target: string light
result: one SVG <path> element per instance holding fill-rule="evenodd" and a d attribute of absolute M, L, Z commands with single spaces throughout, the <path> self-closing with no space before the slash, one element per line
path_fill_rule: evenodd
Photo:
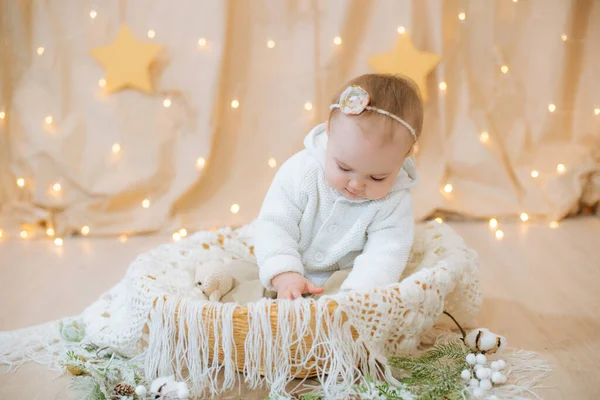
<path fill-rule="evenodd" d="M 517 3 L 519 1 L 517 0 L 513 0 L 514 3 Z"/>
<path fill-rule="evenodd" d="M 535 170 L 531 171 L 531 177 L 533 178 L 537 178 L 539 176 L 539 172 Z"/>
<path fill-rule="evenodd" d="M 497 228 L 498 224 L 498 223 L 497 219 L 493 218 L 489 220 L 489 224 L 490 228 Z"/>
<path fill-rule="evenodd" d="M 63 239 L 61 238 L 57 238 L 55 239 L 54 240 L 54 244 L 59 247 L 63 245 Z"/>
<path fill-rule="evenodd" d="M 466 18 L 466 14 L 464 12 L 460 12 L 462 13 L 459 13 L 458 18 L 462 21 L 464 21 Z"/>
<path fill-rule="evenodd" d="M 306 102 L 304 105 L 305 110 L 309 111 L 312 110 L 313 106 L 311 102 Z"/>
<path fill-rule="evenodd" d="M 97 12 L 95 10 L 91 10 L 89 14 L 90 16 L 90 18 L 95 19 L 97 15 Z"/>
<path fill-rule="evenodd" d="M 275 47 L 275 42 L 272 40 L 268 40 L 267 43 L 267 47 L 271 49 Z"/>
<path fill-rule="evenodd" d="M 47 115 L 49 116 L 46 116 L 44 122 L 45 120 L 45 123 L 49 125 L 52 124 L 53 120 L 53 117 L 51 115 Z"/>
<path fill-rule="evenodd" d="M 502 65 L 501 68 L 501 72 L 505 74 L 507 73 L 509 69 L 507 65 Z"/>
<path fill-rule="evenodd" d="M 121 145 L 118 143 L 114 143 L 112 146 L 112 151 L 114 154 L 118 154 L 121 150 Z"/>
<path fill-rule="evenodd" d="M 205 168 L 204 167 L 206 163 L 205 159 L 203 157 L 199 157 L 196 161 L 196 167 L 199 169 Z"/>
<path fill-rule="evenodd" d="M 441 217 L 437 217 L 436 219 L 435 217 L 435 221 L 440 224 L 443 223 L 443 219 Z"/>
<path fill-rule="evenodd" d="M 90 232 L 90 227 L 86 225 L 82 227 L 80 231 L 83 236 L 87 236 Z"/>
<path fill-rule="evenodd" d="M 595 108 L 594 110 L 594 114 L 596 115 L 600 115 L 600 108 Z"/>
<path fill-rule="evenodd" d="M 414 149 L 414 153 L 415 155 L 419 154 L 419 148 L 418 144 L 415 144 L 413 148 Z"/>
<path fill-rule="evenodd" d="M 0 240 L 3 236 L 3 232 L 0 228 Z"/>
<path fill-rule="evenodd" d="M 119 240 L 122 244 L 123 243 L 127 241 L 127 237 L 126 235 L 123 235 L 119 236 Z"/>
<path fill-rule="evenodd" d="M 179 233 L 175 232 L 176 233 L 173 233 L 172 237 L 174 241 L 179 241 L 181 239 L 181 235 Z"/>
<path fill-rule="evenodd" d="M 566 42 L 568 37 L 567 36 L 567 35 L 563 33 L 561 36 L 561 39 L 565 42 Z"/>
<path fill-rule="evenodd" d="M 55 235 L 55 230 L 51 228 L 48 228 L 46 231 L 47 236 L 52 237 Z"/>
<path fill-rule="evenodd" d="M 489 133 L 485 131 L 483 132 L 481 132 L 479 136 L 479 140 L 483 143 L 484 143 L 488 142 L 489 138 Z"/>
<path fill-rule="evenodd" d="M 154 30 L 148 30 L 147 35 L 148 37 L 152 39 L 153 38 L 154 38 L 156 34 Z"/>
<path fill-rule="evenodd" d="M 337 36 L 334 39 L 334 44 L 337 45 L 341 45 L 342 41 L 341 37 Z"/>
<path fill-rule="evenodd" d="M 451 193 L 453 189 L 453 186 L 450 184 L 446 184 L 444 187 L 444 191 L 447 193 Z"/>
<path fill-rule="evenodd" d="M 549 227 L 552 229 L 554 229 L 558 228 L 559 225 L 557 221 L 552 221 L 549 223 Z"/>
<path fill-rule="evenodd" d="M 529 217 L 527 213 L 521 213 L 520 216 L 521 221 L 525 222 L 529 220 Z"/>
<path fill-rule="evenodd" d="M 230 210 L 233 214 L 237 214 L 240 210 L 240 206 L 237 204 L 233 204 L 230 209 Z"/>
<path fill-rule="evenodd" d="M 179 231 L 179 235 L 182 237 L 186 237 L 188 233 L 186 229 L 182 228 Z"/>
<path fill-rule="evenodd" d="M 563 173 L 566 171 L 566 168 L 564 164 L 558 164 L 556 169 L 558 173 L 562 174 Z"/>
<path fill-rule="evenodd" d="M 5 119 L 6 113 L 3 111 L 1 111 L 0 114 L 0 119 L 3 119 L 1 120 Z"/>
<path fill-rule="evenodd" d="M 98 84 L 99 87 L 104 88 L 106 85 L 106 80 L 104 78 L 100 78 L 102 79 L 99 79 Z"/>
<path fill-rule="evenodd" d="M 44 47 L 39 47 L 38 46 L 37 53 L 39 56 L 43 55 L 44 51 L 45 51 Z"/>
<path fill-rule="evenodd" d="M 55 183 L 52 187 L 55 192 L 57 192 L 61 191 L 62 188 L 60 183 Z"/>
<path fill-rule="evenodd" d="M 438 84 L 440 90 L 445 91 L 447 89 L 447 85 L 446 82 L 440 82 L 439 85 Z"/>
<path fill-rule="evenodd" d="M 19 235 L 21 235 L 19 236 L 23 239 L 26 239 L 28 236 L 28 232 L 24 230 L 22 230 Z"/>
<path fill-rule="evenodd" d="M 495 232 L 495 236 L 497 240 L 502 240 L 504 237 L 504 232 L 502 230 L 498 230 Z"/>
<path fill-rule="evenodd" d="M 556 105 L 554 104 L 549 104 L 548 107 L 549 112 L 554 112 L 556 109 Z"/>
<path fill-rule="evenodd" d="M 198 45 L 202 47 L 206 45 L 207 44 L 207 40 L 205 38 L 201 37 L 198 41 Z"/>
<path fill-rule="evenodd" d="M 277 164 L 277 162 L 275 158 L 270 158 L 268 161 L 268 163 L 269 167 L 274 168 L 276 168 Z"/>
<path fill-rule="evenodd" d="M 238 100 L 233 100 L 231 103 L 231 107 L 235 109 L 239 107 L 240 104 Z"/>
<path fill-rule="evenodd" d="M 23 188 L 25 185 L 25 180 L 23 178 L 19 178 L 16 180 L 17 186 L 20 186 L 18 187 Z"/>
<path fill-rule="evenodd" d="M 163 105 L 165 108 L 169 108 L 170 107 L 172 103 L 171 99 L 167 97 L 163 101 Z"/>
<path fill-rule="evenodd" d="M 406 32 L 406 30 L 404 26 L 399 26 L 397 29 L 398 33 L 401 34 L 405 34 Z"/>
<path fill-rule="evenodd" d="M 142 202 L 142 207 L 145 208 L 149 208 L 150 204 L 150 200 L 146 198 Z"/>

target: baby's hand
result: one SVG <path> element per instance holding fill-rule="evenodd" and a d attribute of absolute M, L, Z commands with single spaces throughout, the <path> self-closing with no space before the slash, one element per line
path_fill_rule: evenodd
<path fill-rule="evenodd" d="M 301 297 L 303 293 L 314 294 L 322 294 L 325 289 L 317 287 L 300 274 L 296 272 L 286 272 L 275 276 L 271 282 L 278 294 L 278 299 L 296 299 Z"/>

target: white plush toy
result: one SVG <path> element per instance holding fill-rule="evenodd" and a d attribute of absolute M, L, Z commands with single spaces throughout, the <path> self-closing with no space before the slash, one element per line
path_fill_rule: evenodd
<path fill-rule="evenodd" d="M 201 264 L 196 267 L 195 282 L 201 289 L 203 293 L 207 296 L 210 301 L 218 301 L 226 294 L 233 289 L 234 284 L 234 280 L 226 266 L 228 260 L 218 259 L 214 259 Z"/>
<path fill-rule="evenodd" d="M 175 381 L 174 376 L 173 375 L 165 377 L 160 377 L 156 379 L 151 383 L 149 392 L 147 393 L 145 386 L 138 386 L 136 389 L 136 394 L 144 399 L 147 394 L 150 399 L 163 400 L 187 400 L 189 397 L 189 390 L 187 384 L 184 382 L 179 382 Z"/>

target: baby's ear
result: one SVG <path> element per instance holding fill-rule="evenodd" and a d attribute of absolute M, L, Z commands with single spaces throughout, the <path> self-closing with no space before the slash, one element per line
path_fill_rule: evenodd
<path fill-rule="evenodd" d="M 328 135 L 329 134 L 329 130 L 330 126 L 329 121 L 330 120 L 325 121 L 325 131 Z"/>

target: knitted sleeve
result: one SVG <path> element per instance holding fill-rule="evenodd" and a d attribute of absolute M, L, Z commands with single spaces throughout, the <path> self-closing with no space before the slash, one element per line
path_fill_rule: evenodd
<path fill-rule="evenodd" d="M 398 282 L 407 263 L 414 240 L 414 218 L 412 200 L 410 193 L 407 189 L 399 195 L 399 200 L 388 203 L 379 212 L 379 218 L 376 217 L 367 231 L 367 241 L 362 253 L 355 260 L 353 268 L 349 275 L 342 285 L 341 290 L 347 290 L 370 289 Z"/>
<path fill-rule="evenodd" d="M 304 268 L 299 251 L 300 231 L 299 224 L 308 199 L 307 193 L 303 188 L 303 179 L 306 174 L 309 155 L 305 150 L 293 156 L 281 166 L 275 177 L 265 198 L 258 218 L 256 222 L 257 227 L 255 249 L 261 283 L 268 289 L 273 289 L 271 283 L 272 278 L 283 272 L 297 272 L 304 275 Z"/>

